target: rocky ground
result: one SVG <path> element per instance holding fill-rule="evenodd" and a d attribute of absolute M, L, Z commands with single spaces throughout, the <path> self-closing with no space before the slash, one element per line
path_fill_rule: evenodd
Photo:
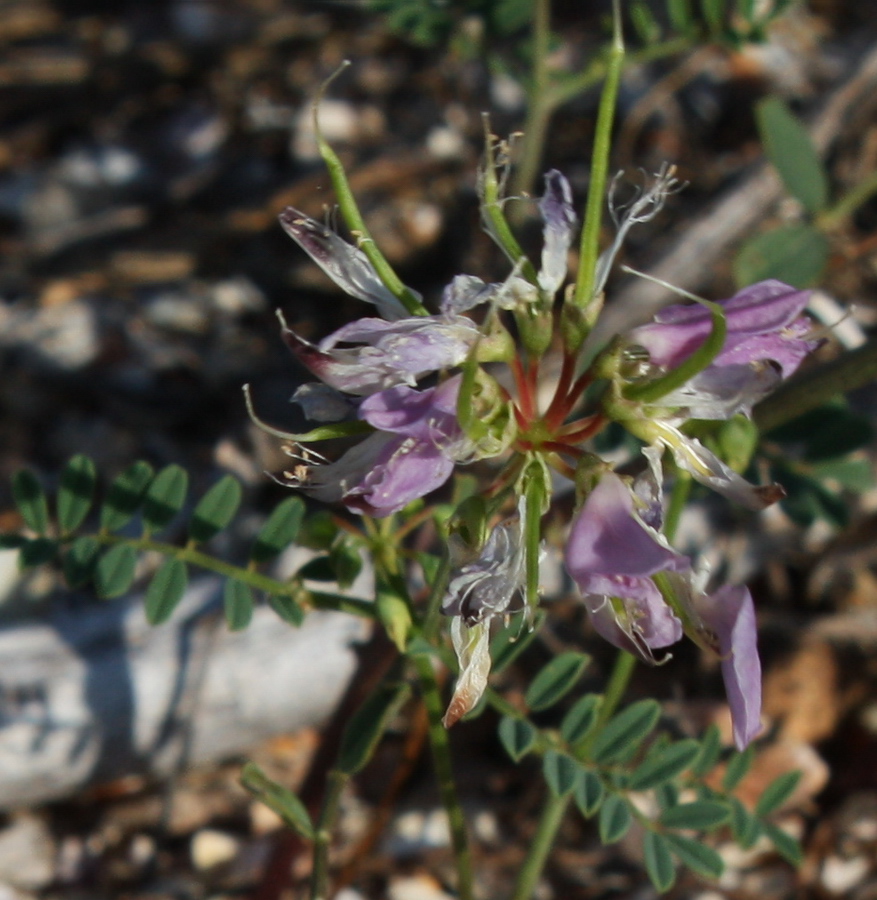
<path fill-rule="evenodd" d="M 248 422 L 239 387 L 248 381 L 263 418 L 298 427 L 287 400 L 301 377 L 278 338 L 275 308 L 310 337 L 359 314 L 280 231 L 275 215 L 288 204 L 320 217 L 332 198 L 313 138 L 309 107 L 320 85 L 345 58 L 353 62 L 320 108 L 324 132 L 341 154 L 374 236 L 405 279 L 431 299 L 454 274 L 502 275 L 504 263 L 478 228 L 475 177 L 486 109 L 500 135 L 521 128 L 525 101 L 510 54 L 505 72 L 459 40 L 423 47 L 395 34 L 365 4 L 260 0 L 54 0 L 6 0 L 0 4 L 0 527 L 17 526 L 8 487 L 10 473 L 27 463 L 51 482 L 69 455 L 86 452 L 109 477 L 137 457 L 186 467 L 196 495 L 229 470 L 245 482 L 247 514 L 258 519 L 285 495 L 262 475 L 279 464 L 278 450 Z M 780 820 L 805 843 L 805 864 L 798 873 L 760 844 L 747 853 L 722 845 L 728 872 L 718 887 L 686 875 L 672 891 L 676 898 L 877 898 L 877 656 L 877 590 L 874 536 L 877 495 L 842 495 L 850 524 L 801 528 L 779 512 L 754 537 L 732 520 L 719 536 L 754 585 L 762 616 L 767 711 L 776 739 L 743 788 L 753 796 L 775 773 L 801 766 L 805 778 Z M 718 200 L 744 188 L 760 155 L 752 105 L 766 94 L 783 95 L 808 122 L 823 121 L 831 186 L 839 195 L 877 168 L 877 79 L 850 95 L 842 93 L 865 67 L 877 35 L 875 11 L 849 0 L 811 0 L 777 26 L 768 45 L 738 52 L 712 45 L 632 69 L 625 81 L 615 163 L 633 169 L 674 161 L 689 188 L 632 240 L 626 260 L 642 270 L 661 262 L 723 214 Z M 0 830 L 0 898 L 193 898 L 301 896 L 309 862 L 237 783 L 241 759 L 233 757 L 157 782 L 135 773 L 47 805 L 7 811 Z M 412 708 L 397 722 L 386 748 L 346 795 L 336 862 L 338 897 L 419 900 L 448 896 L 453 877 L 418 713 Z M 532 837 L 542 784 L 534 769 L 506 765 L 487 716 L 453 733 L 484 897 L 503 897 Z M 570 816 L 541 889 L 540 898 L 651 897 L 634 840 L 606 851 L 591 825 Z M 876 205 L 872 200 L 832 231 L 830 264 L 821 286 L 842 308 L 854 303 L 851 344 L 877 324 Z M 567 105 L 550 126 L 545 163 L 567 173 L 580 201 L 587 190 L 587 155 L 596 97 L 587 93 Z M 720 715 L 719 694 L 692 651 L 668 672 L 660 691 L 684 728 Z M 247 754 L 277 778 L 297 788 L 321 762 L 321 734 L 310 728 L 259 744 Z M 574 67 L 594 49 L 604 4 L 559 4 L 557 61 Z M 10 628 L 66 601 L 49 575 L 20 582 L 4 563 L 4 624 Z M 732 260 L 742 237 L 730 222 L 718 262 L 687 267 L 688 285 L 713 298 L 730 294 Z M 579 608 L 559 595 L 556 627 L 540 652 L 581 645 Z M 781 200 L 765 211 L 765 225 L 795 217 L 794 205 Z M 611 661 L 588 637 L 598 679 Z M 716 526 L 711 518 L 687 522 L 689 539 Z M 873 416 L 873 391 L 856 394 L 856 409 Z M 476 41 L 479 20 L 471 18 L 458 33 Z M 643 676 L 632 689 L 643 695 L 655 682 Z M 9 698 L 3 693 L 0 728 L 7 727 Z"/>

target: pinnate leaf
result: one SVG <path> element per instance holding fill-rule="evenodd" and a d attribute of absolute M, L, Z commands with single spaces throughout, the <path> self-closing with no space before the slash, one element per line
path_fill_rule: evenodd
<path fill-rule="evenodd" d="M 632 704 L 613 717 L 596 737 L 591 750 L 592 759 L 601 764 L 606 764 L 628 756 L 654 728 L 658 721 L 661 709 L 657 701 L 649 699 Z"/>
<path fill-rule="evenodd" d="M 800 780 L 802 773 L 797 770 L 782 774 L 769 784 L 756 803 L 755 815 L 759 817 L 766 817 L 781 807 L 794 792 Z"/>
<path fill-rule="evenodd" d="M 253 615 L 254 601 L 252 591 L 248 585 L 234 579 L 229 579 L 225 582 L 223 594 L 223 601 L 225 617 L 228 627 L 232 631 L 243 630 L 249 625 Z"/>
<path fill-rule="evenodd" d="M 136 552 L 129 546 L 125 544 L 117 544 L 105 552 L 98 560 L 95 567 L 94 576 L 95 589 L 98 596 L 103 599 L 111 599 L 119 596 L 128 591 L 134 579 L 137 557 Z"/>
<path fill-rule="evenodd" d="M 188 581 L 187 569 L 185 563 L 175 558 L 168 558 L 157 570 L 147 590 L 145 598 L 145 612 L 147 620 L 151 625 L 159 625 L 167 621 L 171 616 L 185 593 Z"/>
<path fill-rule="evenodd" d="M 207 542 L 229 524 L 237 511 L 242 498 L 242 489 L 240 483 L 232 475 L 226 475 L 210 488 L 197 504 L 193 513 L 189 531 L 190 538 L 199 543 Z"/>
<path fill-rule="evenodd" d="M 297 627 L 300 626 L 304 619 L 304 611 L 297 601 L 289 595 L 270 595 L 268 598 L 268 603 L 272 610 L 282 619 L 288 623 Z"/>
<path fill-rule="evenodd" d="M 676 874 L 675 867 L 667 840 L 660 834 L 651 830 L 647 830 L 644 835 L 643 844 L 645 868 L 655 888 L 660 892 L 667 892 L 674 882 Z"/>
<path fill-rule="evenodd" d="M 561 724 L 561 735 L 568 744 L 574 744 L 581 740 L 589 733 L 596 722 L 601 696 L 593 694 L 588 694 L 579 699 L 567 712 Z"/>
<path fill-rule="evenodd" d="M 258 564 L 266 562 L 274 558 L 295 541 L 304 518 L 305 506 L 300 497 L 292 496 L 282 501 L 272 512 L 260 530 L 254 542 L 250 556 L 251 561 Z"/>
<path fill-rule="evenodd" d="M 143 504 L 143 518 L 144 524 L 149 532 L 157 532 L 166 527 L 181 510 L 185 502 L 188 485 L 188 474 L 180 465 L 170 464 L 161 470 L 155 477 L 145 493 Z"/>
<path fill-rule="evenodd" d="M 735 840 L 744 850 L 752 847 L 763 832 L 762 824 L 743 804 L 738 798 L 732 796 L 730 800 L 731 806 L 731 817 L 730 824 L 732 833 Z"/>
<path fill-rule="evenodd" d="M 557 702 L 574 686 L 590 659 L 588 655 L 575 652 L 567 652 L 559 655 L 546 664 L 533 680 L 526 693 L 525 699 L 529 708 L 536 711 L 549 708 Z"/>
<path fill-rule="evenodd" d="M 94 570 L 101 547 L 98 541 L 89 536 L 82 536 L 73 541 L 64 556 L 63 563 L 64 577 L 69 587 L 74 588 L 82 587 L 93 578 Z"/>
<path fill-rule="evenodd" d="M 596 772 L 589 770 L 581 770 L 575 789 L 575 801 L 580 810 L 585 817 L 589 818 L 596 812 L 603 800 L 605 793 L 602 781 Z"/>
<path fill-rule="evenodd" d="M 111 485 L 101 511 L 101 529 L 112 532 L 121 529 L 131 520 L 142 502 L 144 493 L 153 476 L 153 469 L 146 461 L 137 461 L 118 476 Z"/>
<path fill-rule="evenodd" d="M 626 801 L 618 795 L 610 794 L 604 799 L 599 813 L 598 828 L 601 841 L 605 846 L 621 839 L 628 830 L 632 822 L 632 817 Z"/>
<path fill-rule="evenodd" d="M 249 761 L 243 768 L 241 774 L 241 782 L 243 786 L 279 816 L 290 829 L 303 838 L 313 840 L 315 834 L 313 824 L 306 808 L 296 795 L 281 785 L 266 776 L 259 767 Z"/>
<path fill-rule="evenodd" d="M 723 779 L 722 784 L 725 791 L 732 792 L 750 770 L 754 757 L 754 747 L 751 745 L 743 751 L 735 753 L 729 760 Z"/>
<path fill-rule="evenodd" d="M 565 754 L 550 749 L 543 758 L 543 775 L 553 795 L 559 798 L 570 794 L 576 786 L 579 767 L 575 760 Z"/>
<path fill-rule="evenodd" d="M 768 97 L 761 101 L 756 108 L 757 121 L 766 152 L 771 162 L 777 170 L 787 190 L 811 213 L 817 213 L 825 208 L 828 198 L 828 179 L 817 152 L 806 129 L 778 97 Z"/>
<path fill-rule="evenodd" d="M 45 493 L 36 475 L 31 470 L 25 469 L 15 473 L 12 479 L 12 493 L 15 504 L 27 527 L 38 535 L 45 535 L 49 526 L 49 518 L 48 505 Z"/>
<path fill-rule="evenodd" d="M 692 766 L 692 773 L 701 778 L 715 767 L 721 755 L 721 734 L 717 725 L 713 724 L 708 727 L 701 740 L 701 750 L 699 756 Z"/>
<path fill-rule="evenodd" d="M 59 546 L 57 541 L 43 536 L 31 539 L 26 539 L 19 547 L 18 565 L 22 569 L 26 569 L 41 566 L 53 561 L 57 554 Z"/>
<path fill-rule="evenodd" d="M 92 504 L 97 477 L 94 463 L 88 456 L 76 455 L 68 461 L 61 473 L 57 501 L 57 510 L 59 526 L 63 534 L 71 534 L 82 524 Z"/>
<path fill-rule="evenodd" d="M 681 835 L 670 833 L 664 833 L 664 839 L 672 852 L 682 863 L 697 874 L 710 879 L 718 879 L 724 871 L 724 863 L 720 855 L 713 849 L 694 839 Z"/>
<path fill-rule="evenodd" d="M 378 686 L 359 707 L 348 722 L 342 738 L 338 759 L 338 770 L 348 774 L 355 774 L 362 769 L 371 758 L 378 743 L 391 720 L 410 694 L 410 689 L 406 684 L 401 685 L 387 681 Z"/>
<path fill-rule="evenodd" d="M 763 822 L 764 831 L 773 844 L 778 854 L 793 866 L 799 867 L 803 860 L 803 852 L 800 844 L 796 839 L 780 828 L 769 822 Z"/>
<path fill-rule="evenodd" d="M 504 748 L 512 759 L 517 762 L 534 747 L 537 735 L 536 729 L 528 721 L 507 716 L 499 722 L 499 738 Z"/>
<path fill-rule="evenodd" d="M 631 774 L 629 784 L 630 790 L 642 790 L 654 788 L 674 778 L 690 767 L 700 752 L 700 744 L 695 740 L 689 739 L 658 748 L 648 754 L 646 758 Z"/>
<path fill-rule="evenodd" d="M 734 277 L 740 287 L 770 278 L 777 279 L 798 288 L 804 288 L 818 282 L 828 262 L 830 247 L 826 236 L 813 226 L 806 223 L 792 223 L 764 232 L 755 234 L 743 244 L 734 262 Z"/>
<path fill-rule="evenodd" d="M 724 802 L 709 800 L 700 800 L 672 807 L 664 811 L 660 818 L 661 824 L 668 828 L 678 828 L 696 831 L 707 831 L 722 825 L 727 822 L 731 814 L 729 806 Z"/>

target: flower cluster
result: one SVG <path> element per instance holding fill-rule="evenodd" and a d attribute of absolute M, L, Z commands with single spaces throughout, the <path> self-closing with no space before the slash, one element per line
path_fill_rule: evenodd
<path fill-rule="evenodd" d="M 313 345 L 282 322 L 282 337 L 299 362 L 319 380 L 299 388 L 294 398 L 327 435 L 366 434 L 334 462 L 322 460 L 287 434 L 297 465 L 280 479 L 322 501 L 343 503 L 351 512 L 387 517 L 444 485 L 458 465 L 489 459 L 490 484 L 485 488 L 477 527 L 451 522 L 452 573 L 443 605 L 462 672 L 444 722 L 451 724 L 473 707 L 487 686 L 491 621 L 534 606 L 540 518 L 549 507 L 557 473 L 576 486 L 577 505 L 565 552 L 566 569 L 579 590 L 595 630 L 608 641 L 652 664 L 666 658 L 666 649 L 686 635 L 720 659 L 738 746 L 746 746 L 760 729 L 760 674 L 752 598 L 744 586 L 726 586 L 708 593 L 705 573 L 672 547 L 663 531 L 663 458 L 668 450 L 678 469 L 746 507 L 761 509 L 783 496 L 779 485 L 752 485 L 682 427 L 690 420 L 721 420 L 750 415 L 753 406 L 793 372 L 816 345 L 803 312 L 809 294 L 774 280 L 756 284 L 719 303 L 694 302 L 667 307 L 649 323 L 617 336 L 584 371 L 579 371 L 583 336 L 598 314 L 609 270 L 627 230 L 654 215 L 677 185 L 668 169 L 623 209 L 612 209 L 619 237 L 597 264 L 594 292 L 570 315 L 574 295 L 567 291 L 562 315 L 555 315 L 556 296 L 567 277 L 567 259 L 577 226 L 568 183 L 558 171 L 548 172 L 539 208 L 543 223 L 543 248 L 538 270 L 495 224 L 502 211 L 493 198 L 483 197 L 484 222 L 514 262 L 507 281 L 488 284 L 473 276 L 457 276 L 444 291 L 437 314 L 428 315 L 418 295 L 406 288 L 407 304 L 387 285 L 363 250 L 293 208 L 281 215 L 283 228 L 344 291 L 375 306 L 378 316 L 358 319 Z M 618 422 L 644 443 L 641 465 L 630 459 L 625 476 L 594 454 L 589 441 L 610 422 Z M 563 345 L 562 365 L 550 402 L 539 402 L 540 360 L 550 346 Z M 517 513 L 489 527 L 513 497 Z"/>

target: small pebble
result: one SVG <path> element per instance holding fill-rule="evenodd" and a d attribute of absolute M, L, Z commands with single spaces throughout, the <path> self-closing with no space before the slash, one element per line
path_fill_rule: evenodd
<path fill-rule="evenodd" d="M 215 867 L 232 861 L 240 850 L 240 841 L 233 836 L 221 831 L 213 829 L 202 829 L 193 836 L 190 847 L 190 856 L 194 867 L 200 871 L 207 871 Z"/>
<path fill-rule="evenodd" d="M 826 858 L 823 863 L 820 880 L 825 889 L 836 895 L 845 895 L 862 881 L 868 873 L 871 867 L 867 859 L 862 856 L 846 859 L 833 855 Z"/>
<path fill-rule="evenodd" d="M 51 833 L 45 822 L 40 818 L 26 814 L 14 818 L 8 826 L 0 832 L 0 883 L 5 883 L 12 887 L 27 890 L 39 890 L 45 888 L 54 880 L 55 870 L 56 846 Z"/>

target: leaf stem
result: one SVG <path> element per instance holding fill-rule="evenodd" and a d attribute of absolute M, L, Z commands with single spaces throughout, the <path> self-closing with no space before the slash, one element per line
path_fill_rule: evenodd
<path fill-rule="evenodd" d="M 351 64 L 346 59 L 338 69 L 322 86 L 313 105 L 314 130 L 320 154 L 326 166 L 335 191 L 340 211 L 346 225 L 358 240 L 358 246 L 368 259 L 384 286 L 400 301 L 407 311 L 413 315 L 428 315 L 427 311 L 418 298 L 401 280 L 375 243 L 362 217 L 340 159 L 325 139 L 319 125 L 319 105 L 330 82 Z"/>
<path fill-rule="evenodd" d="M 305 607 L 341 611 L 362 617 L 375 618 L 374 604 L 370 601 L 323 592 L 314 592 L 307 590 L 299 579 L 280 581 L 253 570 L 225 562 L 189 546 L 180 547 L 172 544 L 155 541 L 150 538 L 131 538 L 103 532 L 93 535 L 98 542 L 109 546 L 124 544 L 140 552 L 155 552 L 244 583 L 255 589 L 274 595 L 291 597 Z"/>
<path fill-rule="evenodd" d="M 329 773 L 326 792 L 315 831 L 313 855 L 313 867 L 311 877 L 311 900 L 328 900 L 329 892 L 329 862 L 328 858 L 333 828 L 339 812 L 341 796 L 350 777 L 348 773 L 336 769 Z"/>
<path fill-rule="evenodd" d="M 613 0 L 613 35 L 607 61 L 606 77 L 599 105 L 591 162 L 591 177 L 581 238 L 579 266 L 572 303 L 584 311 L 592 302 L 599 249 L 599 242 L 611 147 L 612 129 L 625 52 L 622 32 L 620 0 Z"/>
<path fill-rule="evenodd" d="M 474 900 L 474 879 L 471 852 L 469 846 L 465 818 L 458 798 L 451 760 L 448 732 L 442 724 L 443 706 L 442 699 L 432 660 L 428 656 L 418 655 L 412 658 L 418 676 L 428 720 L 428 735 L 431 747 L 440 796 L 448 819 L 453 853 L 458 877 L 457 896 L 462 900 Z"/>
<path fill-rule="evenodd" d="M 529 851 L 519 874 L 513 900 L 530 900 L 534 895 L 538 880 L 543 870 L 548 857 L 554 845 L 556 834 L 567 810 L 570 799 L 569 795 L 557 797 L 549 791 L 543 808 L 537 830 L 532 840 Z"/>

